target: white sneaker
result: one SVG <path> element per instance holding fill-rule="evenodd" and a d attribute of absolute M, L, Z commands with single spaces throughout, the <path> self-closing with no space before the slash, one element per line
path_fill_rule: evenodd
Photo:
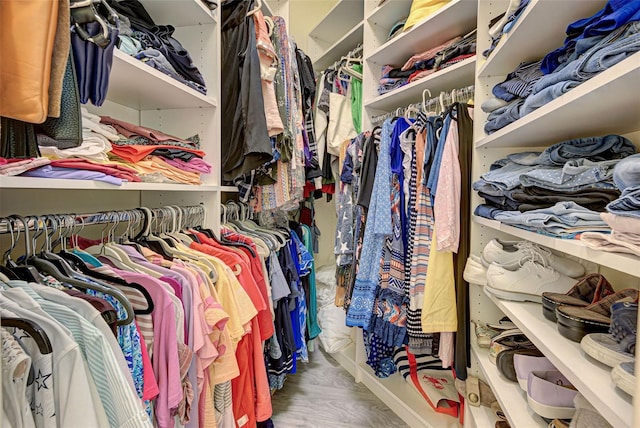
<path fill-rule="evenodd" d="M 576 280 L 567 276 L 561 274 L 550 267 L 530 259 L 520 263 L 520 267 L 515 270 L 509 270 L 496 263 L 491 264 L 487 270 L 487 283 L 485 289 L 501 299 L 520 301 L 528 301 L 541 303 L 541 296 L 543 292 L 547 292 L 566 293 L 576 282 Z"/>
<path fill-rule="evenodd" d="M 486 285 L 486 273 L 487 269 L 482 264 L 480 256 L 470 254 L 468 258 L 463 272 L 463 276 L 464 280 L 471 284 Z"/>
<path fill-rule="evenodd" d="M 498 239 L 492 239 L 485 247 L 482 253 L 481 258 L 483 264 L 486 268 L 492 263 L 497 263 L 508 269 L 516 269 L 522 260 L 533 258 L 545 265 L 550 266 L 563 275 L 575 278 L 583 276 L 585 272 L 584 266 L 573 260 L 560 256 L 556 255 L 549 250 L 528 241 L 502 241 Z"/>

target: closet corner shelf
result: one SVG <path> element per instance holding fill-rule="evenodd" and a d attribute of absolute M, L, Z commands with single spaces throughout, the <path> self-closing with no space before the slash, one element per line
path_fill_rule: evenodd
<path fill-rule="evenodd" d="M 509 234 L 567 254 L 568 254 L 638 277 L 640 277 L 640 270 L 637 268 L 640 263 L 640 258 L 625 254 L 600 251 L 585 246 L 580 240 L 555 238 L 504 224 L 498 221 L 477 216 L 473 216 L 474 222 L 492 229 L 501 231 Z"/>
<path fill-rule="evenodd" d="M 355 27 L 329 48 L 319 57 L 313 62 L 313 67 L 317 72 L 325 69 L 339 59 L 349 51 L 354 48 L 363 41 L 363 37 L 364 21 L 360 21 Z"/>
<path fill-rule="evenodd" d="M 210 108 L 218 106 L 216 99 L 200 93 L 140 61 L 115 48 L 113 66 L 111 72 L 107 100 L 139 110 L 198 108 Z"/>
<path fill-rule="evenodd" d="M 375 63 L 380 66 L 387 65 L 400 66 L 410 57 L 431 47 L 437 46 L 458 35 L 463 36 L 476 27 L 477 8 L 478 8 L 477 0 L 454 0 L 435 12 L 426 19 L 380 46 L 365 59 L 369 62 Z"/>
<path fill-rule="evenodd" d="M 490 298 L 523 332 L 570 381 L 613 427 L 628 427 L 632 426 L 633 408 L 631 397 L 617 389 L 611 379 L 611 368 L 606 366 L 591 358 L 582 352 L 579 343 L 573 342 L 558 333 L 555 323 L 545 319 L 542 314 L 542 307 L 539 303 L 503 301 L 487 293 Z"/>
<path fill-rule="evenodd" d="M 268 16 L 270 17 L 274 16 L 273 10 L 271 8 L 267 1 L 268 0 L 262 0 L 261 10 L 264 16 Z"/>
<path fill-rule="evenodd" d="M 335 43 L 343 35 L 347 33 L 361 21 L 363 20 L 363 0 L 338 0 L 335 4 L 318 24 L 309 32 L 308 37 L 324 42 L 330 45 Z"/>
<path fill-rule="evenodd" d="M 393 412 L 402 417 L 409 426 L 414 427 L 447 428 L 460 427 L 456 418 L 433 411 L 425 399 L 398 373 L 396 373 L 387 378 L 383 379 L 376 377 L 373 371 L 365 362 L 358 364 L 358 368 L 361 375 L 361 382 L 392 410 Z"/>
<path fill-rule="evenodd" d="M 516 427 L 546 427 L 547 425 L 542 418 L 534 413 L 528 406 L 526 392 L 522 390 L 517 382 L 512 382 L 501 376 L 495 364 L 490 361 L 488 351 L 479 348 L 476 342 L 472 340 L 472 353 L 474 354 L 486 381 L 488 382 L 508 420 L 511 426 Z"/>
<path fill-rule="evenodd" d="M 503 36 L 496 48 L 483 64 L 479 67 L 478 77 L 504 76 L 513 71 L 519 63 L 527 61 L 535 61 L 541 58 L 547 53 L 562 45 L 566 36 L 563 30 L 571 23 L 578 19 L 590 16 L 602 7 L 602 3 L 597 1 L 565 2 L 559 2 L 547 0 L 533 0 L 528 6 L 510 32 Z M 555 31 L 541 31 L 541 28 L 551 28 Z"/>
<path fill-rule="evenodd" d="M 412 2 L 411 0 L 387 0 L 380 6 L 375 8 L 365 19 L 373 26 L 379 26 L 383 29 L 388 32 L 394 24 L 401 19 L 406 18 L 409 14 Z"/>
<path fill-rule="evenodd" d="M 634 89 L 640 80 L 640 51 L 621 62 L 599 74 L 558 98 L 494 133 L 476 141 L 476 148 L 513 147 L 540 147 L 572 138 L 599 135 L 610 133 L 624 134 L 640 129 L 639 113 L 640 109 L 640 99 Z"/>
<path fill-rule="evenodd" d="M 437 97 L 441 91 L 445 91 L 473 84 L 474 80 L 475 62 L 476 58 L 474 56 L 424 78 L 382 95 L 368 100 L 364 104 L 365 108 L 385 111 L 389 111 L 399 106 L 405 106 L 411 103 L 416 103 L 422 101 L 422 94 L 423 90 L 427 89 L 431 92 L 432 96 L 427 98 Z"/>
<path fill-rule="evenodd" d="M 330 353 L 331 357 L 335 359 L 351 376 L 356 377 L 356 369 L 357 365 L 355 356 L 356 352 L 355 347 L 355 343 L 352 343 L 347 346 L 341 350 L 335 353 Z"/>
<path fill-rule="evenodd" d="M 150 1 L 145 1 L 144 5 L 147 10 L 156 23 L 163 24 L 170 24 L 176 27 L 191 26 L 215 23 L 216 19 L 214 13 L 209 9 L 205 5 L 201 0 L 152 0 Z"/>
<path fill-rule="evenodd" d="M 27 177 L 11 176 L 13 177 L 0 176 L 0 189 L 33 189 L 56 190 L 104 190 L 127 191 L 170 191 L 207 192 L 220 190 L 220 186 L 210 185 L 206 184 L 200 185 L 174 184 L 160 183 L 130 182 L 126 182 L 119 186 L 110 184 L 103 182 L 91 180 L 57 179 Z"/>

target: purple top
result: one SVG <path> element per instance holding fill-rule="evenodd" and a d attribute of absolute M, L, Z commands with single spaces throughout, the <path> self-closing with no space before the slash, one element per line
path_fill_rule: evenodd
<path fill-rule="evenodd" d="M 39 168 L 27 171 L 21 174 L 21 176 L 31 177 L 46 178 L 71 179 L 82 180 L 93 180 L 100 181 L 120 186 L 123 181 L 119 178 L 96 171 L 82 170 L 78 169 L 55 167 L 50 165 L 46 165 Z"/>

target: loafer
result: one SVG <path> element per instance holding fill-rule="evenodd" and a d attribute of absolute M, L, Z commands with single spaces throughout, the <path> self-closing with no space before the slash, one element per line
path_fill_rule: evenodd
<path fill-rule="evenodd" d="M 557 370 L 555 366 L 538 350 L 536 349 L 537 352 L 531 352 L 534 350 L 521 350 L 521 352 L 515 353 L 513 357 L 513 362 L 516 378 L 522 390 L 527 391 L 529 373 L 533 371 L 544 371 Z"/>
<path fill-rule="evenodd" d="M 610 326 L 611 308 L 613 304 L 619 301 L 625 301 L 632 302 L 637 300 L 638 296 L 638 290 L 632 289 L 625 289 L 611 294 L 592 304 L 586 307 L 564 306 L 558 306 L 556 309 L 557 327 L 560 334 L 576 342 L 580 342 L 585 335 L 592 333 L 608 333 Z"/>
<path fill-rule="evenodd" d="M 528 378 L 527 400 L 530 407 L 534 412 L 544 418 L 551 419 L 570 419 L 575 412 L 574 399 L 578 392 L 561 372 L 557 371 L 531 371 Z"/>
<path fill-rule="evenodd" d="M 635 360 L 634 362 L 625 362 L 618 365 L 614 367 L 611 373 L 611 376 L 614 383 L 618 388 L 630 395 L 633 396 L 635 392 L 636 379 L 634 371 Z"/>
<path fill-rule="evenodd" d="M 490 241 L 485 247 L 481 255 L 481 260 L 486 267 L 493 263 L 499 264 L 508 269 L 516 269 L 523 260 L 533 259 L 543 264 L 551 267 L 563 275 L 575 278 L 583 276 L 585 272 L 584 266 L 576 261 L 555 254 L 548 250 L 528 241 L 511 241 L 501 240 L 496 238 Z"/>
<path fill-rule="evenodd" d="M 596 360 L 610 367 L 614 367 L 619 364 L 625 362 L 632 362 L 635 358 L 633 354 L 624 351 L 621 345 L 616 341 L 612 335 L 604 333 L 592 333 L 584 336 L 580 342 L 580 346 L 585 353 Z"/>
<path fill-rule="evenodd" d="M 565 294 L 546 292 L 542 293 L 542 297 L 543 315 L 548 319 L 554 322 L 557 322 L 555 310 L 558 306 L 563 305 L 581 307 L 585 307 L 598 301 L 610 294 L 614 294 L 615 291 L 609 282 L 603 275 L 595 273 L 586 276 L 581 279 Z"/>
<path fill-rule="evenodd" d="M 519 348 L 517 349 L 512 349 L 500 352 L 496 358 L 496 365 L 500 373 L 507 379 L 514 382 L 518 381 L 517 373 L 515 367 L 515 360 L 516 356 L 521 356 L 528 355 L 539 358 L 544 356 L 537 348 Z M 555 370 L 555 367 L 551 368 Z"/>

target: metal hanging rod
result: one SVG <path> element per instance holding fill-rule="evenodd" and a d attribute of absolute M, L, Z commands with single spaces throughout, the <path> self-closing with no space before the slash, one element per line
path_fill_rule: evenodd
<path fill-rule="evenodd" d="M 456 102 L 466 102 L 474 98 L 475 86 L 471 85 L 466 87 L 455 89 L 450 92 L 446 92 L 442 91 L 437 97 L 433 97 L 429 99 L 424 99 L 425 93 L 431 94 L 427 88 L 423 92 L 423 101 L 418 103 L 410 104 L 405 107 L 400 107 L 393 111 L 380 115 L 371 117 L 371 123 L 378 123 L 390 118 L 404 115 L 407 111 L 411 111 L 427 113 L 432 112 L 439 114 L 446 110 L 446 108 Z"/>

